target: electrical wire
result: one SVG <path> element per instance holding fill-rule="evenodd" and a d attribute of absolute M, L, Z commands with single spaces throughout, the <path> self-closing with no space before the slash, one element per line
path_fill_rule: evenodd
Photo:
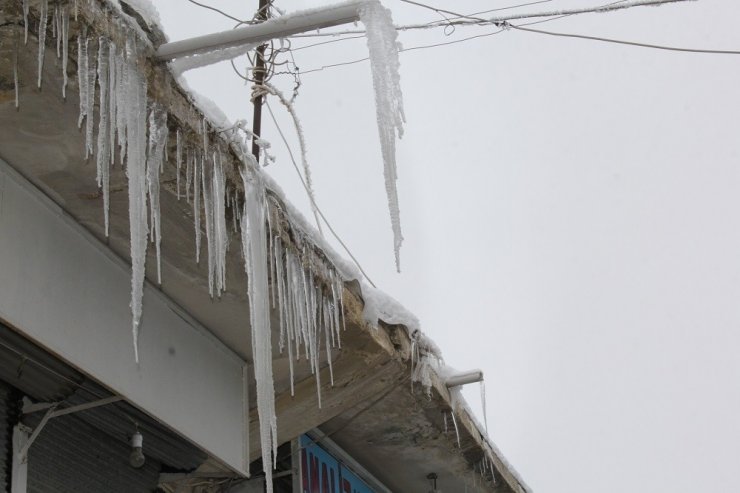
<path fill-rule="evenodd" d="M 596 41 L 632 46 L 663 50 L 681 52 L 707 54 L 740 55 L 740 50 L 723 50 L 703 49 L 685 48 L 651 44 L 621 40 L 592 36 L 575 34 L 561 33 L 528 28 L 514 25 L 509 25 L 510 28 L 517 30 L 552 36 L 582 39 Z"/>
<path fill-rule="evenodd" d="M 191 3 L 198 6 L 206 9 L 211 10 L 220 14 L 223 16 L 235 21 L 241 24 L 248 23 L 248 22 L 235 17 L 219 9 L 199 2 L 195 0 L 187 0 Z"/>
<path fill-rule="evenodd" d="M 693 2 L 697 0 L 622 0 L 608 4 L 591 7 L 540 12 L 538 13 L 516 14 L 505 16 L 490 18 L 489 22 L 495 23 L 522 19 L 526 19 L 540 17 L 553 17 L 567 15 L 572 15 L 594 13 L 606 13 L 638 7 L 651 7 L 664 5 L 674 3 Z"/>
<path fill-rule="evenodd" d="M 467 37 L 455 40 L 444 42 L 425 45 L 414 46 L 400 49 L 399 52 L 403 52 L 419 50 L 466 42 L 470 40 L 495 35 L 503 32 L 507 29 L 501 28 L 497 29 L 497 30 L 487 33 Z M 303 71 L 301 71 L 301 74 L 305 74 L 322 71 L 329 68 L 350 65 L 360 63 L 369 60 L 369 57 L 362 58 L 345 62 L 341 62 L 333 64 L 324 65 L 320 67 Z"/>
<path fill-rule="evenodd" d="M 478 17 L 474 17 L 443 9 L 435 7 L 419 2 L 412 0 L 399 0 L 402 2 L 410 4 L 431 10 L 441 14 L 444 13 L 452 15 L 458 18 L 462 18 L 477 21 L 481 21 L 485 22 L 486 20 Z"/>
<path fill-rule="evenodd" d="M 502 26 L 506 21 L 547 17 L 560 17 L 580 14 L 597 13 L 602 13 L 644 6 L 656 6 L 673 3 L 692 2 L 698 0 L 622 0 L 608 4 L 584 8 L 519 14 L 514 14 L 487 19 L 473 20 L 467 18 L 445 21 L 436 21 L 431 23 L 400 25 L 395 28 L 402 31 L 454 26 L 472 26 L 495 25 Z M 363 29 L 356 29 L 337 32 L 321 33 L 310 33 L 298 34 L 291 36 L 295 38 L 306 37 L 336 36 L 362 34 L 367 32 Z M 429 7 L 434 10 L 434 7 Z"/>
<path fill-rule="evenodd" d="M 301 183 L 308 194 L 312 202 L 314 209 L 324 222 L 331 233 L 340 244 L 370 284 L 375 288 L 378 288 L 370 278 L 359 262 L 333 228 L 321 210 L 313 199 L 311 199 L 311 192 L 301 173 L 296 161 L 294 155 L 288 142 L 278 123 L 276 118 L 268 102 L 266 102 L 267 109 L 276 128 L 285 145 L 294 168 L 299 177 Z"/>

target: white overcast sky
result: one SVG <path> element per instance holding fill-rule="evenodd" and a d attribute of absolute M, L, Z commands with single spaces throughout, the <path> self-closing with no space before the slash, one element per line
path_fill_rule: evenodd
<path fill-rule="evenodd" d="M 424 330 L 439 344 L 449 365 L 462 369 L 480 367 L 486 374 L 490 436 L 536 492 L 656 492 L 739 491 L 738 462 L 740 455 L 740 138 L 740 56 L 677 53 L 509 31 L 463 43 L 401 54 L 401 76 L 407 119 L 406 134 L 399 146 L 399 189 L 404 236 L 401 274 L 395 273 L 369 66 L 366 62 L 304 74 L 296 107 L 306 135 L 318 204 L 377 284 L 419 316 Z M 694 48 L 740 49 L 740 4 L 733 0 L 702 0 L 653 8 L 635 8 L 628 12 L 583 15 L 532 26 L 543 29 Z M 215 101 L 232 120 L 252 117 L 248 90 L 227 63 L 188 73 L 189 84 Z M 171 40 L 232 28 L 233 22 L 181 0 L 155 0 Z M 367 56 L 364 38 L 295 51 L 301 71 Z M 278 161 L 269 168 L 294 203 L 308 214 L 307 200 L 268 114 L 263 135 L 272 142 Z M 441 30 L 400 33 L 405 48 L 491 32 L 493 28 L 459 28 L 448 38 Z M 394 0 L 383 0 L 398 23 L 438 20 L 438 14 Z M 515 0 L 439 1 L 435 5 L 467 13 L 519 3 Z M 251 17 L 258 0 L 200 0 L 242 17 Z M 598 0 L 556 0 L 518 10 L 528 12 L 599 4 Z M 289 12 L 330 2 L 279 0 L 275 4 Z M 295 134 L 285 112 L 275 101 L 271 104 L 297 152 Z M 480 413 L 476 387 L 466 392 L 472 407 Z M 287 92 L 292 87 L 287 77 L 273 80 Z M 294 49 L 317 40 L 293 41 Z"/>

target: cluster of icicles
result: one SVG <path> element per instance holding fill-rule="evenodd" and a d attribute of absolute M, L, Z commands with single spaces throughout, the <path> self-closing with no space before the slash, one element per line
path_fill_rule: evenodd
<path fill-rule="evenodd" d="M 209 143 L 209 128 L 206 119 L 190 137 L 171 121 L 163 105 L 147 98 L 147 81 L 139 64 L 141 60 L 134 36 L 128 36 L 124 46 L 120 47 L 106 37 L 90 37 L 84 28 L 77 40 L 78 83 L 80 104 L 78 126 L 83 129 L 85 157 L 96 160 L 97 182 L 103 194 L 105 234 L 109 235 L 110 173 L 117 160 L 125 170 L 128 182 L 132 284 L 131 304 L 134 357 L 139 362 L 139 327 L 142 315 L 146 254 L 149 241 L 155 244 L 157 279 L 161 284 L 161 242 L 160 179 L 165 162 L 169 162 L 168 141 L 172 132 L 175 138 L 176 195 L 193 206 L 196 262 L 200 261 L 202 229 L 206 235 L 209 294 L 218 298 L 226 289 L 226 256 L 229 246 L 229 229 L 240 236 L 247 277 L 254 367 L 263 464 L 276 464 L 277 442 L 270 317 L 270 310 L 277 311 L 280 327 L 279 351 L 287 351 L 290 363 L 291 394 L 294 390 L 294 365 L 303 352 L 316 379 L 319 407 L 321 403 L 320 359 L 325 350 L 331 384 L 333 380 L 331 349 L 341 346 L 339 328 L 344 326 L 342 294 L 343 278 L 330 262 L 316 253 L 308 235 L 293 225 L 284 231 L 286 217 L 277 198 L 266 189 L 263 176 L 237 128 L 219 132 L 242 162 L 240 170 L 243 192 L 227 185 L 226 168 L 230 163 L 220 142 Z M 65 76 L 63 93 L 66 98 L 69 14 L 63 6 L 53 13 L 53 35 L 57 38 Z M 41 78 L 48 6 L 44 0 L 40 8 L 39 63 L 39 87 Z M 267 473 L 268 491 L 272 491 L 271 475 Z M 265 154 L 269 143 L 261 142 Z M 24 15 L 27 20 L 28 10 L 24 2 Z"/>
<path fill-rule="evenodd" d="M 192 203 L 195 229 L 196 262 L 200 261 L 202 228 L 206 234 L 209 294 L 217 298 L 226 288 L 226 253 L 229 247 L 227 209 L 231 209 L 232 229 L 240 233 L 248 283 L 253 361 L 256 379 L 262 455 L 264 465 L 276 461 L 277 440 L 270 318 L 270 308 L 277 310 L 280 322 L 280 349 L 288 352 L 293 393 L 293 364 L 303 350 L 315 376 L 321 405 L 319 367 L 322 345 L 326 352 L 332 384 L 331 349 L 339 346 L 343 281 L 334 267 L 323 261 L 313 260 L 307 241 L 299 252 L 292 243 L 284 242 L 279 220 L 272 227 L 273 218 L 280 217 L 278 200 L 268 196 L 262 177 L 249 153 L 243 155 L 246 164 L 240 171 L 245 194 L 227 188 L 223 153 L 219 146 L 209 144 L 206 120 L 201 127 L 202 143 L 197 148 L 185 147 L 182 131 L 176 130 L 177 195 Z M 160 252 L 161 233 L 159 200 L 159 179 L 164 164 L 169 133 L 167 111 L 155 101 L 147 106 L 146 80 L 138 73 L 136 48 L 131 40 L 120 53 L 112 42 L 99 37 L 97 58 L 90 54 L 90 38 L 81 35 L 79 42 L 80 125 L 85 118 L 89 128 L 93 117 L 96 75 L 99 88 L 100 111 L 97 141 L 98 184 L 103 188 L 107 232 L 108 216 L 108 181 L 116 143 L 125 162 L 129 185 L 129 217 L 131 224 L 132 306 L 135 357 L 138 362 L 138 330 L 141 317 L 146 250 L 149 234 L 156 250 L 157 278 L 161 283 Z M 93 153 L 92 135 L 86 131 L 86 151 Z M 180 186 L 180 173 L 185 168 L 184 192 Z"/>
<path fill-rule="evenodd" d="M 62 94 L 66 99 L 66 88 L 68 84 L 67 68 L 68 60 L 69 22 L 69 13 L 66 6 L 55 5 L 51 22 L 52 36 L 56 43 L 56 50 L 57 58 L 61 59 L 63 76 Z M 40 4 L 38 34 L 39 32 L 38 57 L 38 69 L 37 86 L 40 90 L 42 84 L 42 76 L 46 45 L 46 39 L 49 17 L 49 11 L 48 0 L 42 0 Z M 24 21 L 24 44 L 28 43 L 28 30 L 29 24 L 28 19 L 30 11 L 29 0 L 22 0 L 22 9 Z M 19 109 L 19 89 L 17 49 L 14 64 L 15 107 Z M 76 3 L 74 16 L 77 17 Z"/>

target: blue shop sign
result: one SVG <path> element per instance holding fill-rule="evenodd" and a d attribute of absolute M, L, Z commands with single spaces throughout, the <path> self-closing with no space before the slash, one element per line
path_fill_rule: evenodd
<path fill-rule="evenodd" d="M 372 489 L 347 467 L 307 436 L 303 434 L 300 439 L 300 471 L 301 493 L 375 493 Z"/>

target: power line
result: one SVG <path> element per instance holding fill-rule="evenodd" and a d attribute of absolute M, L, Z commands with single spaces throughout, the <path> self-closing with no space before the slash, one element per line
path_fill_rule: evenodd
<path fill-rule="evenodd" d="M 297 51 L 317 46 L 328 44 L 355 39 L 365 38 L 364 34 L 354 36 L 350 36 L 327 41 L 320 42 L 303 46 L 298 47 L 296 48 L 292 48 L 292 51 Z"/>
<path fill-rule="evenodd" d="M 187 0 L 191 3 L 200 7 L 210 10 L 214 11 L 224 16 L 241 24 L 247 23 L 246 22 L 227 13 L 219 9 L 199 2 L 195 0 Z"/>
<path fill-rule="evenodd" d="M 609 4 L 583 8 L 507 15 L 486 19 L 482 18 L 473 20 L 466 16 L 457 20 L 437 21 L 431 23 L 400 25 L 396 26 L 397 30 L 402 31 L 454 26 L 472 26 L 495 25 L 501 26 L 508 21 L 534 18 L 551 17 L 559 17 L 591 13 L 604 13 L 637 7 L 658 6 L 666 4 L 688 2 L 697 0 L 620 0 Z M 308 33 L 295 35 L 291 37 L 314 37 L 365 34 L 364 29 L 325 33 Z M 426 6 L 433 10 L 439 10 L 434 7 Z"/>
<path fill-rule="evenodd" d="M 701 49 L 675 47 L 612 39 L 593 36 L 553 32 L 534 29 L 513 25 L 507 25 L 512 29 L 540 34 L 548 35 L 552 36 L 582 39 L 604 42 L 655 49 L 681 52 L 709 54 L 740 55 L 740 50 L 723 50 Z"/>
<path fill-rule="evenodd" d="M 335 231 L 321 210 L 316 203 L 310 190 L 300 171 L 290 146 L 276 119 L 268 101 L 264 101 L 274 124 L 285 145 L 294 168 L 304 188 L 308 194 L 314 209 L 319 215 L 324 222 L 331 233 L 340 244 L 370 284 L 375 288 L 377 287 L 367 274 L 357 259 Z"/>
<path fill-rule="evenodd" d="M 600 6 L 544 12 L 524 14 L 514 14 L 506 16 L 494 17 L 488 20 L 488 22 L 497 23 L 514 20 L 525 19 L 537 17 L 549 17 L 590 13 L 605 13 L 637 7 L 658 6 L 666 4 L 693 1 L 697 0 L 636 0 L 626 1 L 622 1 Z"/>
<path fill-rule="evenodd" d="M 435 7 L 419 2 L 412 0 L 399 0 L 403 2 L 414 5 L 434 11 L 438 13 L 446 13 L 454 16 L 458 18 L 463 18 L 476 21 L 487 21 L 481 18 L 460 14 L 459 13 Z"/>
<path fill-rule="evenodd" d="M 399 53 L 438 47 L 465 42 L 474 39 L 495 35 L 504 32 L 506 28 L 500 28 L 494 31 L 482 34 L 467 37 L 455 40 L 425 45 L 414 46 L 400 49 Z M 369 60 L 369 57 L 365 57 L 359 59 L 332 64 L 324 65 L 318 68 L 310 69 L 305 71 L 301 71 L 301 74 L 305 74 L 324 70 L 330 68 L 355 64 Z M 342 38 L 346 40 L 351 38 Z M 342 40 L 334 40 L 338 42 Z"/>

